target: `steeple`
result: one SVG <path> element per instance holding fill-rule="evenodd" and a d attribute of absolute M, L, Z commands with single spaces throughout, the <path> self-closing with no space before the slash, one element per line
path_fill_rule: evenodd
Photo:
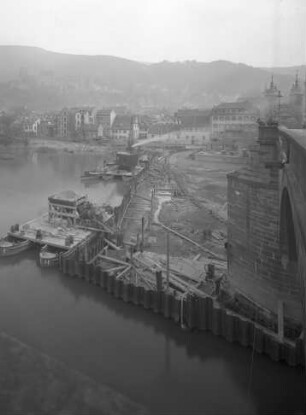
<path fill-rule="evenodd" d="M 268 88 L 265 88 L 265 95 L 268 96 L 277 96 L 279 91 L 278 90 L 277 86 L 274 82 L 274 76 L 272 73 L 271 77 L 271 81 L 270 84 Z"/>
<path fill-rule="evenodd" d="M 277 114 L 279 114 L 279 107 L 280 99 L 282 96 L 280 92 L 277 87 L 276 83 L 274 81 L 274 76 L 272 73 L 271 78 L 271 80 L 269 86 L 265 89 L 264 94 L 265 98 L 265 102 L 263 106 L 262 115 L 264 119 L 270 119 L 274 120 L 278 118 Z"/>
<path fill-rule="evenodd" d="M 300 86 L 299 85 L 298 72 L 298 70 L 296 73 L 295 86 L 296 87 Z"/>
<path fill-rule="evenodd" d="M 138 137 L 138 131 L 139 127 L 138 122 L 138 117 L 134 115 L 135 116 L 131 116 L 130 131 L 129 130 L 128 145 L 128 149 L 130 152 L 133 144 L 134 144 Z"/>
<path fill-rule="evenodd" d="M 299 95 L 303 93 L 300 85 L 299 80 L 298 72 L 297 70 L 295 80 L 292 86 L 290 93 L 292 94 Z"/>

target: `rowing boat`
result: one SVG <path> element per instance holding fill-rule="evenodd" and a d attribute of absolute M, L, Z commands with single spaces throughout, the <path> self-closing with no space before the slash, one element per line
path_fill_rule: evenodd
<path fill-rule="evenodd" d="M 31 247 L 32 244 L 31 241 L 26 240 L 26 241 L 10 235 L 6 235 L 0 238 L 0 257 L 4 257 L 18 254 L 26 250 Z"/>

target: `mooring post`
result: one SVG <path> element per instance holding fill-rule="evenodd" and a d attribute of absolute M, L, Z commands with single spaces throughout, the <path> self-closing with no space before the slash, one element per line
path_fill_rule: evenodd
<path fill-rule="evenodd" d="M 169 276 L 170 270 L 169 272 L 170 262 L 170 257 L 169 253 L 170 249 L 169 236 L 169 232 L 167 232 L 166 235 L 167 257 L 167 264 L 166 268 L 167 272 L 167 291 L 169 291 Z"/>
<path fill-rule="evenodd" d="M 278 300 L 278 337 L 280 341 L 283 341 L 284 337 L 284 303 L 282 300 Z"/>

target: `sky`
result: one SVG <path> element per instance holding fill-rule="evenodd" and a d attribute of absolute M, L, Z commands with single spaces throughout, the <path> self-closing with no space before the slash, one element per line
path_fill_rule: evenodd
<path fill-rule="evenodd" d="M 286 66 L 306 64 L 306 0 L 75 0 L 1 0 L 0 45 L 23 45 L 40 47 L 48 50 L 65 53 L 96 55 L 111 55 L 144 62 L 175 61 L 195 60 L 205 62 L 216 60 L 227 60 L 244 63 L 255 66 Z"/>

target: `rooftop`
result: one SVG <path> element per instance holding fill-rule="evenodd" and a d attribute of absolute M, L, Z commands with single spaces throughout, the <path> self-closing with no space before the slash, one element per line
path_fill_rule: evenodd
<path fill-rule="evenodd" d="M 112 128 L 114 130 L 118 129 L 119 130 L 130 130 L 131 126 L 132 119 L 132 115 L 116 115 L 115 119 L 113 123 Z"/>
<path fill-rule="evenodd" d="M 248 102 L 250 101 L 239 101 L 235 102 L 223 102 L 213 108 L 216 109 L 230 109 L 228 108 L 235 109 L 239 108 L 243 109 L 247 109 L 252 108 L 252 105 Z"/>
<path fill-rule="evenodd" d="M 85 197 L 84 195 L 80 195 L 75 192 L 72 190 L 66 190 L 59 193 L 49 196 L 49 200 L 53 199 L 58 200 L 60 200 L 72 202 L 76 202 Z"/>

